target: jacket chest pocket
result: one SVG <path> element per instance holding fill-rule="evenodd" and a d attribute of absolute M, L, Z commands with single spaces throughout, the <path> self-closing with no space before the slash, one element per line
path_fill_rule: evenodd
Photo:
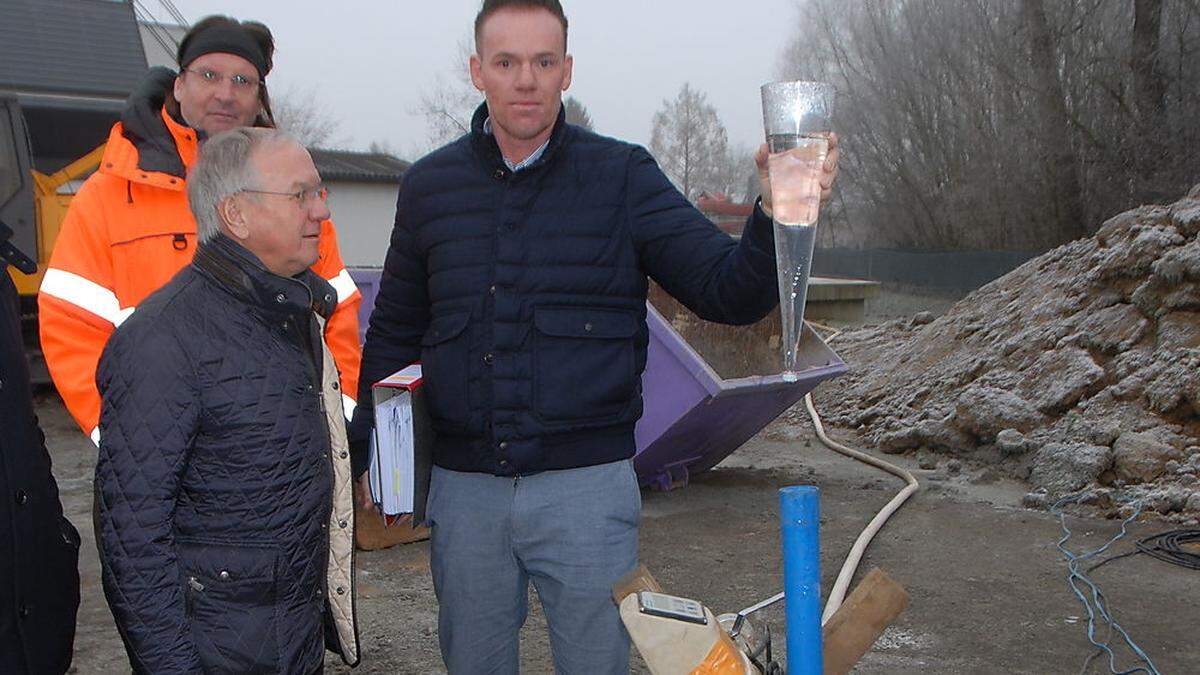
<path fill-rule="evenodd" d="M 189 264 L 194 256 L 196 245 L 196 235 L 183 223 L 174 223 L 162 228 L 133 233 L 112 242 L 111 246 L 115 292 L 123 307 L 137 306 L 148 295 L 167 283 L 177 272 Z"/>
<path fill-rule="evenodd" d="M 421 341 L 422 349 L 421 363 L 431 415 L 441 422 L 462 428 L 466 426 L 470 410 L 469 396 L 470 344 L 468 326 L 471 314 L 465 311 L 434 318 Z"/>
<path fill-rule="evenodd" d="M 274 545 L 251 542 L 228 543 L 208 540 L 179 538 L 176 542 L 183 576 L 185 609 L 191 628 L 191 635 L 205 672 L 238 673 L 275 673 L 279 670 L 278 606 L 276 571 L 278 551 Z"/>
<path fill-rule="evenodd" d="M 534 382 L 534 404 L 537 417 L 550 422 L 599 422 L 619 417 L 629 406 L 635 395 L 635 359 L 633 339 L 637 328 L 637 319 L 633 312 L 609 309 L 540 307 L 535 309 Z"/>

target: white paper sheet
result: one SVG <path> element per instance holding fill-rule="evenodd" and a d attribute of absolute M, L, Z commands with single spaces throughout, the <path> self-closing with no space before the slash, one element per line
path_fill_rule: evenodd
<path fill-rule="evenodd" d="M 373 500 L 387 516 L 413 512 L 414 494 L 413 484 L 414 460 L 412 398 L 411 392 L 403 391 L 377 406 L 375 433 L 371 439 L 372 447 L 369 481 Z"/>

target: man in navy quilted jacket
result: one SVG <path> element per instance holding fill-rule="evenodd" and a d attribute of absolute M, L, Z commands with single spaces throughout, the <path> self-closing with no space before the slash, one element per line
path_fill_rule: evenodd
<path fill-rule="evenodd" d="M 101 432 L 95 482 L 97 539 L 105 594 L 135 673 L 312 673 L 322 671 L 326 645 L 353 666 L 360 659 L 354 609 L 351 471 L 338 373 L 324 339 L 324 325 L 337 306 L 334 287 L 309 268 L 316 261 L 322 222 L 329 218 L 324 187 L 307 151 L 284 132 L 242 127 L 213 136 L 205 144 L 187 182 L 188 195 L 200 242 L 193 262 L 145 300 L 112 334 L 100 359 L 96 380 L 102 397 Z"/>
<path fill-rule="evenodd" d="M 526 617 L 527 586 L 532 581 L 547 616 L 556 671 L 591 675 L 628 672 L 629 641 L 610 595 L 611 585 L 636 565 L 640 495 L 631 460 L 635 452 L 634 426 L 642 411 L 640 383 L 648 341 L 645 303 L 649 276 L 704 319 L 736 324 L 752 324 L 778 303 L 768 188 L 738 242 L 716 228 L 678 192 L 644 149 L 565 124 L 560 97 L 571 83 L 572 59 L 566 52 L 567 22 L 558 0 L 485 0 L 476 20 L 471 77 L 487 101 L 476 111 L 470 133 L 416 162 L 403 179 L 392 238 L 364 350 L 360 401 L 375 381 L 414 361 L 422 361 L 436 438 L 427 514 L 432 527 L 432 574 L 440 607 L 438 640 L 450 673 L 518 672 L 518 632 Z M 367 465 L 364 443 L 372 423 L 370 406 L 359 406 L 352 428 L 356 473 Z M 822 187 L 831 187 L 836 169 L 836 150 L 827 164 Z M 766 148 L 757 157 L 764 182 Z"/>

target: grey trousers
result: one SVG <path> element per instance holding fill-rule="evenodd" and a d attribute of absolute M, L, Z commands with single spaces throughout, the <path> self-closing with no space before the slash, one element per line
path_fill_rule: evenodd
<path fill-rule="evenodd" d="M 611 596 L 611 585 L 635 567 L 641 499 L 631 459 L 604 465 L 548 472 L 517 478 L 433 469 L 427 513 L 432 527 L 431 563 L 434 586 L 439 603 L 439 642 L 446 667 L 452 675 L 519 672 L 518 635 L 527 615 L 528 584 L 532 581 L 546 615 L 556 673 L 598 675 L 629 672 L 629 640 Z"/>

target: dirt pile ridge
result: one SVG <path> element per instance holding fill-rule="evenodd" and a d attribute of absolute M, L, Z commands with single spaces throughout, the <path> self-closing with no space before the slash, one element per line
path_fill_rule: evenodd
<path fill-rule="evenodd" d="M 1200 189 L 1200 185 L 1175 204 L 1143 206 L 1107 220 L 1094 236 L 1068 243 L 1037 258 L 967 296 L 939 319 L 926 314 L 842 333 L 832 345 L 852 367 L 852 373 L 818 390 L 817 401 L 829 424 L 858 429 L 868 441 L 889 452 L 919 451 L 969 456 L 1029 480 L 1034 490 L 1026 501 L 1040 504 L 1078 490 L 1090 490 L 1089 502 L 1116 511 L 1141 497 L 1145 508 L 1164 513 L 1200 513 Z"/>

